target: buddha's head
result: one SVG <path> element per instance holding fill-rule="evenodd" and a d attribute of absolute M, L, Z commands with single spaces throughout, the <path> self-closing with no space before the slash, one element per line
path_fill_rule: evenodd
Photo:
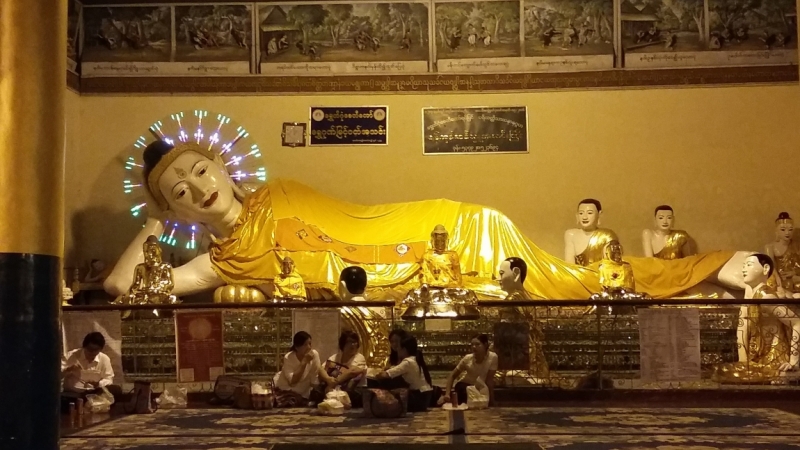
<path fill-rule="evenodd" d="M 772 260 L 767 254 L 755 253 L 746 258 L 743 267 L 743 275 L 744 281 L 747 285 L 754 286 L 764 282 L 772 275 L 774 265 Z"/>
<path fill-rule="evenodd" d="M 146 265 L 151 266 L 158 264 L 162 261 L 162 252 L 158 240 L 155 236 L 151 235 L 146 240 L 143 245 L 143 249 L 144 261 Z"/>
<path fill-rule="evenodd" d="M 672 207 L 668 205 L 660 205 L 655 208 L 654 215 L 654 220 L 656 229 L 661 231 L 668 232 L 672 231 L 674 222 L 674 213 Z"/>
<path fill-rule="evenodd" d="M 281 274 L 285 276 L 287 276 L 293 273 L 295 267 L 294 262 L 289 256 L 285 257 L 281 260 Z"/>
<path fill-rule="evenodd" d="M 622 262 L 623 249 L 620 243 L 616 240 L 612 240 L 606 244 L 604 251 L 605 259 L 611 260 L 618 263 Z"/>
<path fill-rule="evenodd" d="M 509 293 L 519 289 L 519 286 L 523 284 L 527 275 L 527 265 L 525 261 L 518 257 L 510 257 L 503 261 L 499 267 L 499 273 L 501 289 L 506 292 Z"/>
<path fill-rule="evenodd" d="M 434 250 L 439 253 L 443 252 L 447 250 L 449 234 L 443 225 L 437 225 L 434 229 L 431 234 L 431 244 Z"/>
<path fill-rule="evenodd" d="M 342 270 L 339 279 L 339 294 L 341 299 L 348 299 L 355 295 L 363 295 L 367 286 L 367 276 L 366 272 L 363 268 L 356 266 L 351 266 Z"/>
<path fill-rule="evenodd" d="M 792 241 L 793 237 L 794 227 L 793 220 L 790 216 L 788 212 L 781 212 L 775 222 L 776 241 L 781 242 L 788 243 Z"/>
<path fill-rule="evenodd" d="M 588 198 L 590 199 L 585 199 L 579 202 L 576 217 L 578 225 L 583 231 L 593 231 L 598 228 L 601 212 L 602 214 L 602 207 L 599 200 Z"/>
<path fill-rule="evenodd" d="M 174 146 L 164 141 L 154 141 L 144 151 L 144 176 L 148 191 L 161 209 L 173 211 L 180 219 L 208 224 L 222 219 L 231 209 L 241 194 L 228 173 L 220 156 L 194 143 L 180 143 Z"/>

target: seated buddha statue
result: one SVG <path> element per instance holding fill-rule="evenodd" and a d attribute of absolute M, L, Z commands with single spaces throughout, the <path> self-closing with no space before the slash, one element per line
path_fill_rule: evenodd
<path fill-rule="evenodd" d="M 794 227 L 793 220 L 787 212 L 781 212 L 775 222 L 775 240 L 765 246 L 765 253 L 772 258 L 775 263 L 777 287 L 777 293 L 780 298 L 800 298 L 800 249 L 793 239 Z"/>
<path fill-rule="evenodd" d="M 672 207 L 668 205 L 660 205 L 655 208 L 654 215 L 655 229 L 645 229 L 642 234 L 644 255 L 647 257 L 654 257 L 662 259 L 670 260 L 682 258 L 691 254 L 690 236 L 685 231 L 673 229 L 674 219 L 674 213 Z"/>
<path fill-rule="evenodd" d="M 177 299 L 172 293 L 174 286 L 172 268 L 169 264 L 162 261 L 162 252 L 157 238 L 151 234 L 143 245 L 144 262 L 135 266 L 133 281 L 126 295 L 122 296 L 117 302 L 128 304 L 154 304 L 177 303 Z"/>
<path fill-rule="evenodd" d="M 746 383 L 761 383 L 767 381 L 775 382 L 786 376 L 797 376 L 800 357 L 797 346 L 800 341 L 800 318 L 794 308 L 783 305 L 751 305 L 742 305 L 740 324 L 738 331 L 739 362 L 719 365 L 715 370 L 714 379 L 721 382 Z M 743 274 L 746 285 L 745 300 L 778 299 L 776 289 L 769 285 L 769 280 L 773 273 L 773 261 L 768 255 L 758 253 L 748 256 L 743 266 Z"/>
<path fill-rule="evenodd" d="M 507 216 L 489 207 L 440 199 L 381 205 L 359 205 L 328 197 L 300 183 L 287 180 L 270 180 L 255 190 L 246 193 L 223 158 L 224 148 L 193 143 L 154 141 L 143 152 L 142 184 L 147 197 L 147 221 L 119 258 L 103 286 L 111 295 L 122 295 L 131 284 L 134 267 L 142 262 L 142 245 L 149 235 L 162 235 L 167 214 L 205 229 L 213 239 L 207 251 L 174 269 L 174 295 L 183 296 L 227 286 L 269 286 L 282 272 L 281 258 L 291 256 L 306 285 L 336 290 L 339 273 L 348 266 L 362 266 L 370 278 L 369 292 L 381 292 L 381 297 L 400 299 L 418 284 L 433 227 L 440 223 L 451 233 L 450 249 L 459 256 L 460 273 L 438 264 L 429 265 L 440 270 L 422 278 L 447 285 L 456 285 L 488 297 L 502 298 L 504 294 L 493 277 L 500 263 L 512 254 L 524 259 L 529 265 L 524 287 L 533 298 L 556 299 L 585 299 L 601 289 L 597 268 L 575 265 L 576 255 L 582 255 L 581 264 L 603 259 L 593 254 L 611 239 L 599 238 L 612 232 L 597 229 L 597 217 L 589 219 L 569 242 L 567 262 L 544 251 L 522 233 Z M 651 258 L 626 258 L 637 275 L 637 288 L 656 298 L 670 298 L 708 279 L 729 289 L 743 290 L 741 266 L 747 252 L 711 252 L 674 261 Z M 584 212 L 600 213 L 599 203 L 581 202 Z"/>
<path fill-rule="evenodd" d="M 443 225 L 437 225 L 431 233 L 431 248 L 424 254 L 420 263 L 421 269 L 421 283 L 430 287 L 439 288 L 458 288 L 462 287 L 462 277 L 459 256 L 456 252 L 448 249 L 449 234 Z"/>
<path fill-rule="evenodd" d="M 303 280 L 299 273 L 296 271 L 294 262 L 291 257 L 285 256 L 281 262 L 281 272 L 275 277 L 273 282 L 274 292 L 274 297 L 278 298 L 287 299 L 305 300 L 307 296 L 305 285 Z"/>
<path fill-rule="evenodd" d="M 609 229 L 599 228 L 602 205 L 597 199 L 584 199 L 579 202 L 576 217 L 579 228 L 567 230 L 565 234 L 565 261 L 583 266 L 587 266 L 603 259 L 604 249 L 609 242 L 618 239 L 615 233 Z"/>
<path fill-rule="evenodd" d="M 637 293 L 633 269 L 631 264 L 622 259 L 623 250 L 621 245 L 617 240 L 612 240 L 606 246 L 604 250 L 604 257 L 598 267 L 602 291 L 591 296 L 590 300 L 640 300 L 650 298 L 645 294 Z M 618 314 L 626 314 L 635 312 L 634 307 L 614 307 L 613 310 Z"/>

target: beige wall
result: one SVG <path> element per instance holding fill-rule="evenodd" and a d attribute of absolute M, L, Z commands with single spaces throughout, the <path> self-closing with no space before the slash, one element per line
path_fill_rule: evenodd
<path fill-rule="evenodd" d="M 641 254 L 640 231 L 651 224 L 652 207 L 664 202 L 676 207 L 677 225 L 688 230 L 704 249 L 760 249 L 772 236 L 772 220 L 784 209 L 800 217 L 800 126 L 800 89 L 796 86 L 767 87 L 449 95 L 245 96 L 80 97 L 80 126 L 69 133 L 79 151 L 68 153 L 68 188 L 72 238 L 66 255 L 83 260 L 91 257 L 116 258 L 138 229 L 127 213 L 128 204 L 121 191 L 122 161 L 133 142 L 156 120 L 176 111 L 202 108 L 226 114 L 246 127 L 262 148 L 269 176 L 295 179 L 341 199 L 362 203 L 397 202 L 442 197 L 492 206 L 506 213 L 532 240 L 548 251 L 563 257 L 563 231 L 574 224 L 575 203 L 583 197 L 596 197 L 604 203 L 604 225 L 617 230 L 629 254 Z M 530 153 L 525 155 L 467 155 L 424 157 L 421 152 L 421 108 L 427 106 L 472 106 L 477 105 L 525 105 L 529 107 Z M 310 105 L 371 105 L 390 105 L 389 147 L 292 149 L 280 147 L 281 122 L 307 120 Z"/>
<path fill-rule="evenodd" d="M 77 245 L 73 238 L 71 215 L 84 206 L 75 203 L 74 186 L 78 183 L 79 171 L 75 169 L 82 163 L 79 157 L 80 133 L 80 107 L 81 97 L 74 91 L 66 88 L 65 102 L 66 141 L 65 176 L 65 265 L 70 266 L 70 254 Z"/>

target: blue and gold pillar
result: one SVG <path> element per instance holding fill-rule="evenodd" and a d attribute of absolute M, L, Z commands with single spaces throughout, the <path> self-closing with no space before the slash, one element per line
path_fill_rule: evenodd
<path fill-rule="evenodd" d="M 64 100 L 66 65 L 66 0 L 0 0 L 0 447 L 4 450 L 57 450 L 59 427 L 60 335 L 59 328 L 61 271 L 64 235 L 64 164 L 65 142 Z"/>

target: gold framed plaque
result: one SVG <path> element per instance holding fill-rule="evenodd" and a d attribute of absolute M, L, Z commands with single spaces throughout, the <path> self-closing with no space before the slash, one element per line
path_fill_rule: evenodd
<path fill-rule="evenodd" d="M 306 147 L 307 123 L 290 122 L 283 123 L 282 135 L 282 146 L 287 147 Z"/>

